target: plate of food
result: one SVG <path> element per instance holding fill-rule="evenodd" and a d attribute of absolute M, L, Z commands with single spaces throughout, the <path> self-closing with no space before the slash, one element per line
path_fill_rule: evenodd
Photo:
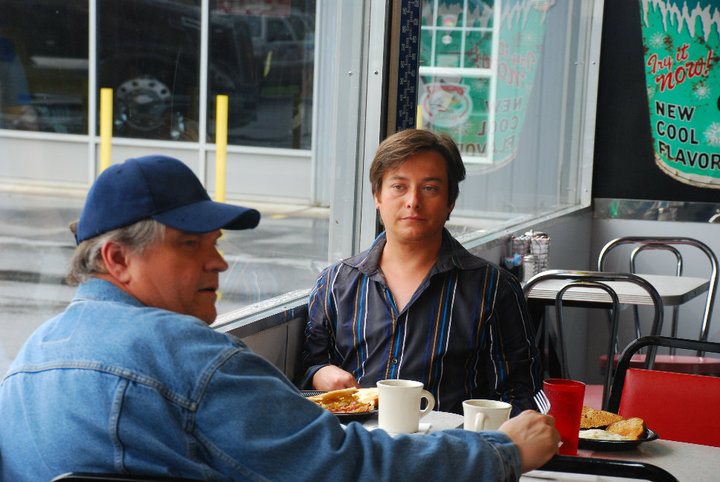
<path fill-rule="evenodd" d="M 377 388 L 349 388 L 331 391 L 312 391 L 306 390 L 302 391 L 303 395 L 323 408 L 331 412 L 343 422 L 347 422 L 361 420 L 368 418 L 377 413 L 377 404 L 378 397 Z"/>
<path fill-rule="evenodd" d="M 590 407 L 583 407 L 579 437 L 578 448 L 587 450 L 608 451 L 630 450 L 642 443 L 658 439 L 658 434 L 647 428 L 644 420 L 638 417 L 625 418 L 617 414 L 601 410 L 595 410 Z"/>

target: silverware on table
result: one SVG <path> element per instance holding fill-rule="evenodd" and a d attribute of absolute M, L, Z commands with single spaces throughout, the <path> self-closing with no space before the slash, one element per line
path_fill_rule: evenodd
<path fill-rule="evenodd" d="M 535 394 L 533 398 L 537 407 L 538 407 L 539 412 L 543 414 L 547 414 L 551 408 L 551 404 L 543 390 L 541 390 Z"/>

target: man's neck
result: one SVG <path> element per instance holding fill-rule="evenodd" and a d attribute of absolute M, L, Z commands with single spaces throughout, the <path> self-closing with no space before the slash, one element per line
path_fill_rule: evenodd
<path fill-rule="evenodd" d="M 390 263 L 405 266 L 410 270 L 414 267 L 432 266 L 436 262 L 442 243 L 442 234 L 435 239 L 410 242 L 405 242 L 389 237 L 386 238 L 386 243 L 383 249 L 381 263 Z"/>
<path fill-rule="evenodd" d="M 388 237 L 382 253 L 380 264 L 387 285 L 394 297 L 398 310 L 402 311 L 436 262 L 442 242 L 442 235 L 435 240 L 411 243 L 401 243 Z"/>

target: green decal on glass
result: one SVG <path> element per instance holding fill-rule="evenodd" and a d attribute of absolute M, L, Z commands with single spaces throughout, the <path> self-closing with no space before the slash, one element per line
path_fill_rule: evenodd
<path fill-rule="evenodd" d="M 720 0 L 639 0 L 645 56 L 645 69 L 651 127 L 654 141 L 655 163 L 667 174 L 679 181 L 699 187 L 720 189 L 720 65 Z"/>
<path fill-rule="evenodd" d="M 422 115 L 422 127 L 451 135 L 458 145 L 466 163 L 478 164 L 489 170 L 505 165 L 516 157 L 528 102 L 532 89 L 544 35 L 548 11 L 555 5 L 555 0 L 508 0 L 500 2 L 488 0 L 465 2 L 461 0 L 424 0 L 421 30 L 419 108 Z"/>

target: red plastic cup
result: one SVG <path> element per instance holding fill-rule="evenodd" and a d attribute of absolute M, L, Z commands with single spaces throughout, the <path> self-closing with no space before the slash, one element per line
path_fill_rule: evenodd
<path fill-rule="evenodd" d="M 555 418 L 555 425 L 561 437 L 561 445 L 558 452 L 562 455 L 576 455 L 577 453 L 580 424 L 585 388 L 585 383 L 572 380 L 551 378 L 544 380 L 543 384 L 545 393 L 551 404 L 549 414 Z"/>

